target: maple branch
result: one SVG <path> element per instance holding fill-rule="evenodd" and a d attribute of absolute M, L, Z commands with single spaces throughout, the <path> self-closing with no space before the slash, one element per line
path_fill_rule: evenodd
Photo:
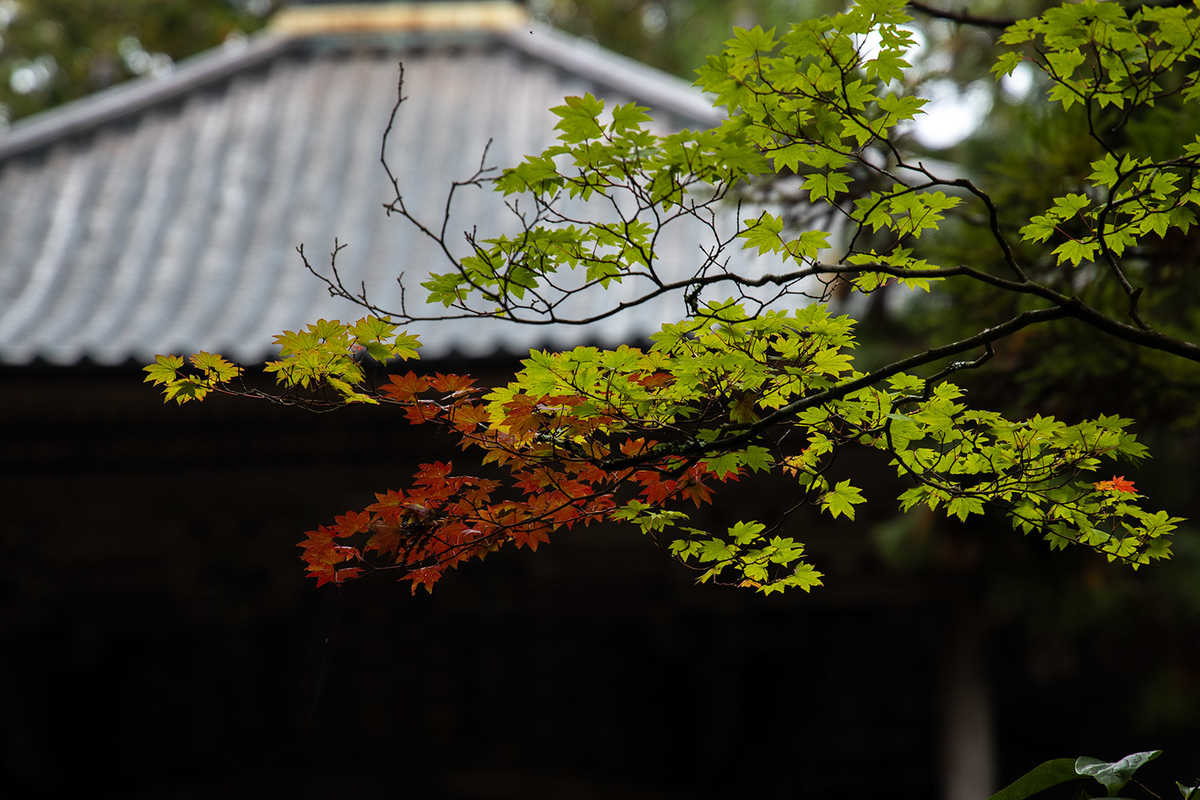
<path fill-rule="evenodd" d="M 975 27 L 1004 30 L 1019 20 L 1015 18 L 1004 18 L 981 16 L 974 15 L 969 13 L 938 9 L 918 0 L 909 0 L 908 7 L 927 16 L 968 25 Z"/>
<path fill-rule="evenodd" d="M 1069 312 L 1059 306 L 1022 313 L 1004 323 L 991 327 L 969 338 L 930 349 L 783 406 L 734 434 L 707 441 L 670 442 L 656 445 L 637 455 L 599 460 L 598 465 L 604 469 L 613 471 L 637 466 L 665 456 L 694 456 L 717 451 L 735 449 L 752 441 L 769 428 L 810 408 L 841 399 L 855 391 L 875 385 L 897 374 L 951 356 L 990 344 L 1028 326 L 1066 317 Z"/>
<path fill-rule="evenodd" d="M 980 28 L 1004 30 L 1020 20 L 1017 18 L 1011 18 L 984 16 L 975 15 L 965 11 L 955 11 L 936 8 L 919 0 L 909 0 L 906 4 L 910 9 L 930 17 L 949 21 Z M 1192 0 L 1164 0 L 1160 2 L 1137 2 L 1126 5 L 1126 9 L 1157 8 L 1169 8 L 1192 5 Z"/>

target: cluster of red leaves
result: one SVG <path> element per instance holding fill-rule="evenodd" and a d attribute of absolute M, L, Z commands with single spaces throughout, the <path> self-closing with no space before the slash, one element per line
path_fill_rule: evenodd
<path fill-rule="evenodd" d="M 471 558 L 480 558 L 508 543 L 536 550 L 554 531 L 607 518 L 617 508 L 619 490 L 657 506 L 672 500 L 689 500 L 698 506 L 711 500 L 711 491 L 704 481 L 711 476 L 700 464 L 669 457 L 634 470 L 606 471 L 598 463 L 613 450 L 597 433 L 616 419 L 601 413 L 577 417 L 568 412 L 582 400 L 574 396 L 532 398 L 522 395 L 506 406 L 504 424 L 499 431 L 489 425 L 489 414 L 470 378 L 454 375 L 419 376 L 412 373 L 391 377 L 378 394 L 381 401 L 401 406 L 410 424 L 440 424 L 459 437 L 461 448 L 482 448 L 481 465 L 494 464 L 509 476 L 504 480 L 454 473 L 451 463 L 422 463 L 409 489 L 376 494 L 377 503 L 335 518 L 335 523 L 306 533 L 302 558 L 318 585 L 345 582 L 369 571 L 400 570 L 402 579 L 430 590 L 446 571 Z M 619 442 L 618 449 L 626 455 L 643 452 L 654 443 L 628 435 Z"/>

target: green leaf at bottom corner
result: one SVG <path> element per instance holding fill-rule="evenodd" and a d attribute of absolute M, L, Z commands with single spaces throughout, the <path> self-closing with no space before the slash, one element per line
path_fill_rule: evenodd
<path fill-rule="evenodd" d="M 988 800 L 1024 800 L 1054 786 L 1073 780 L 1079 780 L 1082 776 L 1075 770 L 1076 760 L 1068 758 L 1046 761 L 994 795 Z"/>
<path fill-rule="evenodd" d="M 1138 768 L 1158 757 L 1162 750 L 1137 752 L 1129 755 L 1116 762 L 1106 762 L 1090 757 L 1081 757 L 1076 760 L 1074 769 L 1079 775 L 1092 777 L 1106 787 L 1108 796 L 1112 797 L 1126 785 Z"/>

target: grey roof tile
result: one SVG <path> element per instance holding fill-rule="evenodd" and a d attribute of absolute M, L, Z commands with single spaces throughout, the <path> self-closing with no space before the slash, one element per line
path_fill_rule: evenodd
<path fill-rule="evenodd" d="M 382 306 L 400 304 L 395 277 L 403 272 L 410 304 L 428 272 L 446 267 L 430 240 L 381 209 L 391 194 L 378 158 L 381 135 L 395 98 L 398 60 L 405 61 L 407 97 L 388 148 L 410 207 L 432 221 L 439 219 L 449 181 L 472 173 L 490 137 L 489 164 L 507 165 L 549 144 L 555 119 L 547 109 L 566 95 L 590 91 L 611 101 L 649 104 L 664 127 L 705 127 L 719 119 L 704 100 L 681 82 L 554 31 L 524 28 L 508 33 L 290 39 L 267 33 L 239 52 L 224 50 L 181 64 L 171 76 L 114 90 L 20 124 L 0 139 L 0 361 L 8 364 L 147 361 L 156 353 L 216 350 L 247 363 L 272 356 L 272 335 L 322 317 L 356 318 L 362 311 L 344 300 L 330 298 L 323 285 L 304 270 L 293 248 L 303 242 L 314 265 L 325 265 L 335 239 L 348 245 L 338 261 L 349 286 L 363 281 Z M 679 315 L 676 306 L 659 302 L 637 314 L 614 318 L 590 330 L 531 328 L 473 320 L 420 328 L 428 355 L 518 353 L 535 346 L 590 341 L 610 344 L 645 337 L 663 317 Z M 460 193 L 451 232 L 479 221 L 481 233 L 510 224 L 501 197 L 471 188 Z M 694 269 L 697 241 L 682 232 L 663 247 L 678 270 Z"/>

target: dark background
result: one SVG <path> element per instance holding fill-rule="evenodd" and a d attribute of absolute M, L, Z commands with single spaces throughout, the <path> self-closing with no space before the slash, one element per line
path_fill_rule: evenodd
<path fill-rule="evenodd" d="M 4 514 L 0 604 L 1 794 L 21 799 L 79 794 L 131 797 L 374 796 L 477 798 L 865 797 L 884 789 L 895 798 L 936 797 L 941 664 L 954 615 L 977 602 L 978 563 L 907 572 L 887 568 L 866 533 L 867 522 L 801 529 L 828 586 L 768 599 L 734 589 L 693 585 L 691 575 L 634 532 L 593 529 L 560 534 L 537 552 L 506 550 L 450 573 L 431 595 L 379 577 L 318 590 L 303 575 L 296 544 L 305 530 L 372 501 L 372 492 L 403 485 L 421 460 L 445 454 L 450 441 L 375 409 L 319 415 L 232 399 L 168 408 L 133 369 L 62 372 L 32 368 L 4 378 Z M 1133 749 L 1168 749 L 1144 774 L 1165 786 L 1200 762 L 1194 726 L 1157 725 L 1134 745 L 1124 694 L 1153 667 L 1127 640 L 1033 635 L 1013 621 L 989 617 L 986 650 L 997 712 L 1001 778 L 1009 781 L 1046 758 L 1087 754 L 1114 759 Z M 713 512 L 715 525 L 752 507 L 769 511 L 787 498 L 783 486 L 746 484 Z"/>

